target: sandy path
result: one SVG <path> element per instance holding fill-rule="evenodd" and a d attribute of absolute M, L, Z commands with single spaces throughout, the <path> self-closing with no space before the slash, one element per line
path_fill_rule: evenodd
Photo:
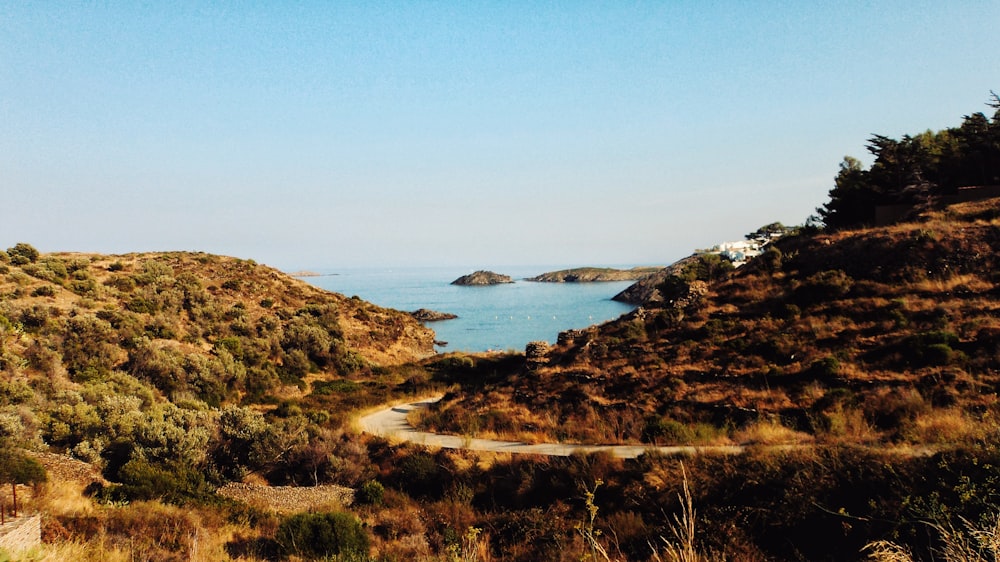
<path fill-rule="evenodd" d="M 441 396 L 427 400 L 400 405 L 374 412 L 359 419 L 359 424 L 364 432 L 389 438 L 400 439 L 412 443 L 435 447 L 493 452 L 531 454 L 555 456 L 568 456 L 575 453 L 586 453 L 600 451 L 606 451 L 619 458 L 635 458 L 643 453 L 654 451 L 667 455 L 708 453 L 725 454 L 736 454 L 744 452 L 744 448 L 740 446 L 664 446 L 659 447 L 636 445 L 586 445 L 559 443 L 528 444 L 520 442 L 483 439 L 418 431 L 407 422 L 407 415 L 416 408 L 424 408 L 441 398 Z"/>

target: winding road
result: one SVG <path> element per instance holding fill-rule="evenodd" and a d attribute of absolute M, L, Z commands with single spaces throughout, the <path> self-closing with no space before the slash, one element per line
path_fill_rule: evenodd
<path fill-rule="evenodd" d="M 361 417 L 359 421 L 362 431 L 371 434 L 405 441 L 426 446 L 487 452 L 529 454 L 555 456 L 567 456 L 577 453 L 588 453 L 600 451 L 606 451 L 619 458 L 633 459 L 644 453 L 655 451 L 667 455 L 708 453 L 721 454 L 738 454 L 744 452 L 745 448 L 741 446 L 653 446 L 631 445 L 587 445 L 560 443 L 550 443 L 530 444 L 521 442 L 474 438 L 461 436 L 440 434 L 420 431 L 410 425 L 407 419 L 408 414 L 416 409 L 425 408 L 442 398 L 438 396 L 426 400 L 390 407 Z"/>

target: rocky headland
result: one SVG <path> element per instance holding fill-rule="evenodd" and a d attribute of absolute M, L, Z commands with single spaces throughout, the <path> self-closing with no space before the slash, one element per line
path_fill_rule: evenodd
<path fill-rule="evenodd" d="M 612 300 L 635 305 L 642 305 L 652 302 L 659 302 L 663 300 L 658 288 L 669 276 L 679 274 L 687 264 L 697 260 L 697 255 L 695 254 L 677 261 L 669 266 L 652 272 L 613 297 Z"/>
<path fill-rule="evenodd" d="M 480 270 L 464 276 L 460 277 L 452 282 L 453 285 L 466 286 L 480 286 L 515 283 L 511 276 L 496 273 L 490 271 Z"/>

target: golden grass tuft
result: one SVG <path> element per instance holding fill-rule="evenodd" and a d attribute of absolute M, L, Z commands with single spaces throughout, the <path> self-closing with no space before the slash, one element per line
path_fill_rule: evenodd
<path fill-rule="evenodd" d="M 981 422 L 959 408 L 930 410 L 918 416 L 907 430 L 905 435 L 908 440 L 915 443 L 954 444 L 968 442 L 980 438 L 989 431 L 995 428 Z"/>
<path fill-rule="evenodd" d="M 65 481 L 49 481 L 43 485 L 41 492 L 35 501 L 35 505 L 40 511 L 53 516 L 72 516 L 89 515 L 93 513 L 95 509 L 92 500 L 84 496 L 81 486 L 77 483 Z"/>
<path fill-rule="evenodd" d="M 742 445 L 777 445 L 800 444 L 812 442 L 814 438 L 808 434 L 794 430 L 783 425 L 778 419 L 764 419 L 752 423 L 734 432 L 733 440 Z"/>
<path fill-rule="evenodd" d="M 939 293 L 949 293 L 958 289 L 975 293 L 980 293 L 989 291 L 994 288 L 993 284 L 977 275 L 971 274 L 956 274 L 944 279 L 936 278 L 931 278 L 919 281 L 913 285 L 913 289 L 920 292 Z"/>
<path fill-rule="evenodd" d="M 824 428 L 819 436 L 822 441 L 859 444 L 864 443 L 874 443 L 879 441 L 882 437 L 881 433 L 876 429 L 866 417 L 864 411 L 860 408 L 840 406 L 823 413 L 821 418 Z"/>

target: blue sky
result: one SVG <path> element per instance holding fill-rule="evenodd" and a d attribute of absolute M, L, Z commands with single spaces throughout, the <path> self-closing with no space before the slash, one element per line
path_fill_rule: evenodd
<path fill-rule="evenodd" d="M 864 143 L 873 132 L 893 136 L 958 125 L 965 114 L 985 110 L 990 90 L 1000 90 L 1000 53 L 995 44 L 1000 2 L 991 2 L 578 2 L 0 2 L 0 248 L 26 241 L 43 251 L 126 252 L 156 250 L 195 250 L 237 256 L 287 269 L 360 266 L 552 264 L 567 265 L 668 263 L 698 248 L 737 238 L 772 220 L 799 225 L 825 200 L 843 155 L 866 157 Z"/>

